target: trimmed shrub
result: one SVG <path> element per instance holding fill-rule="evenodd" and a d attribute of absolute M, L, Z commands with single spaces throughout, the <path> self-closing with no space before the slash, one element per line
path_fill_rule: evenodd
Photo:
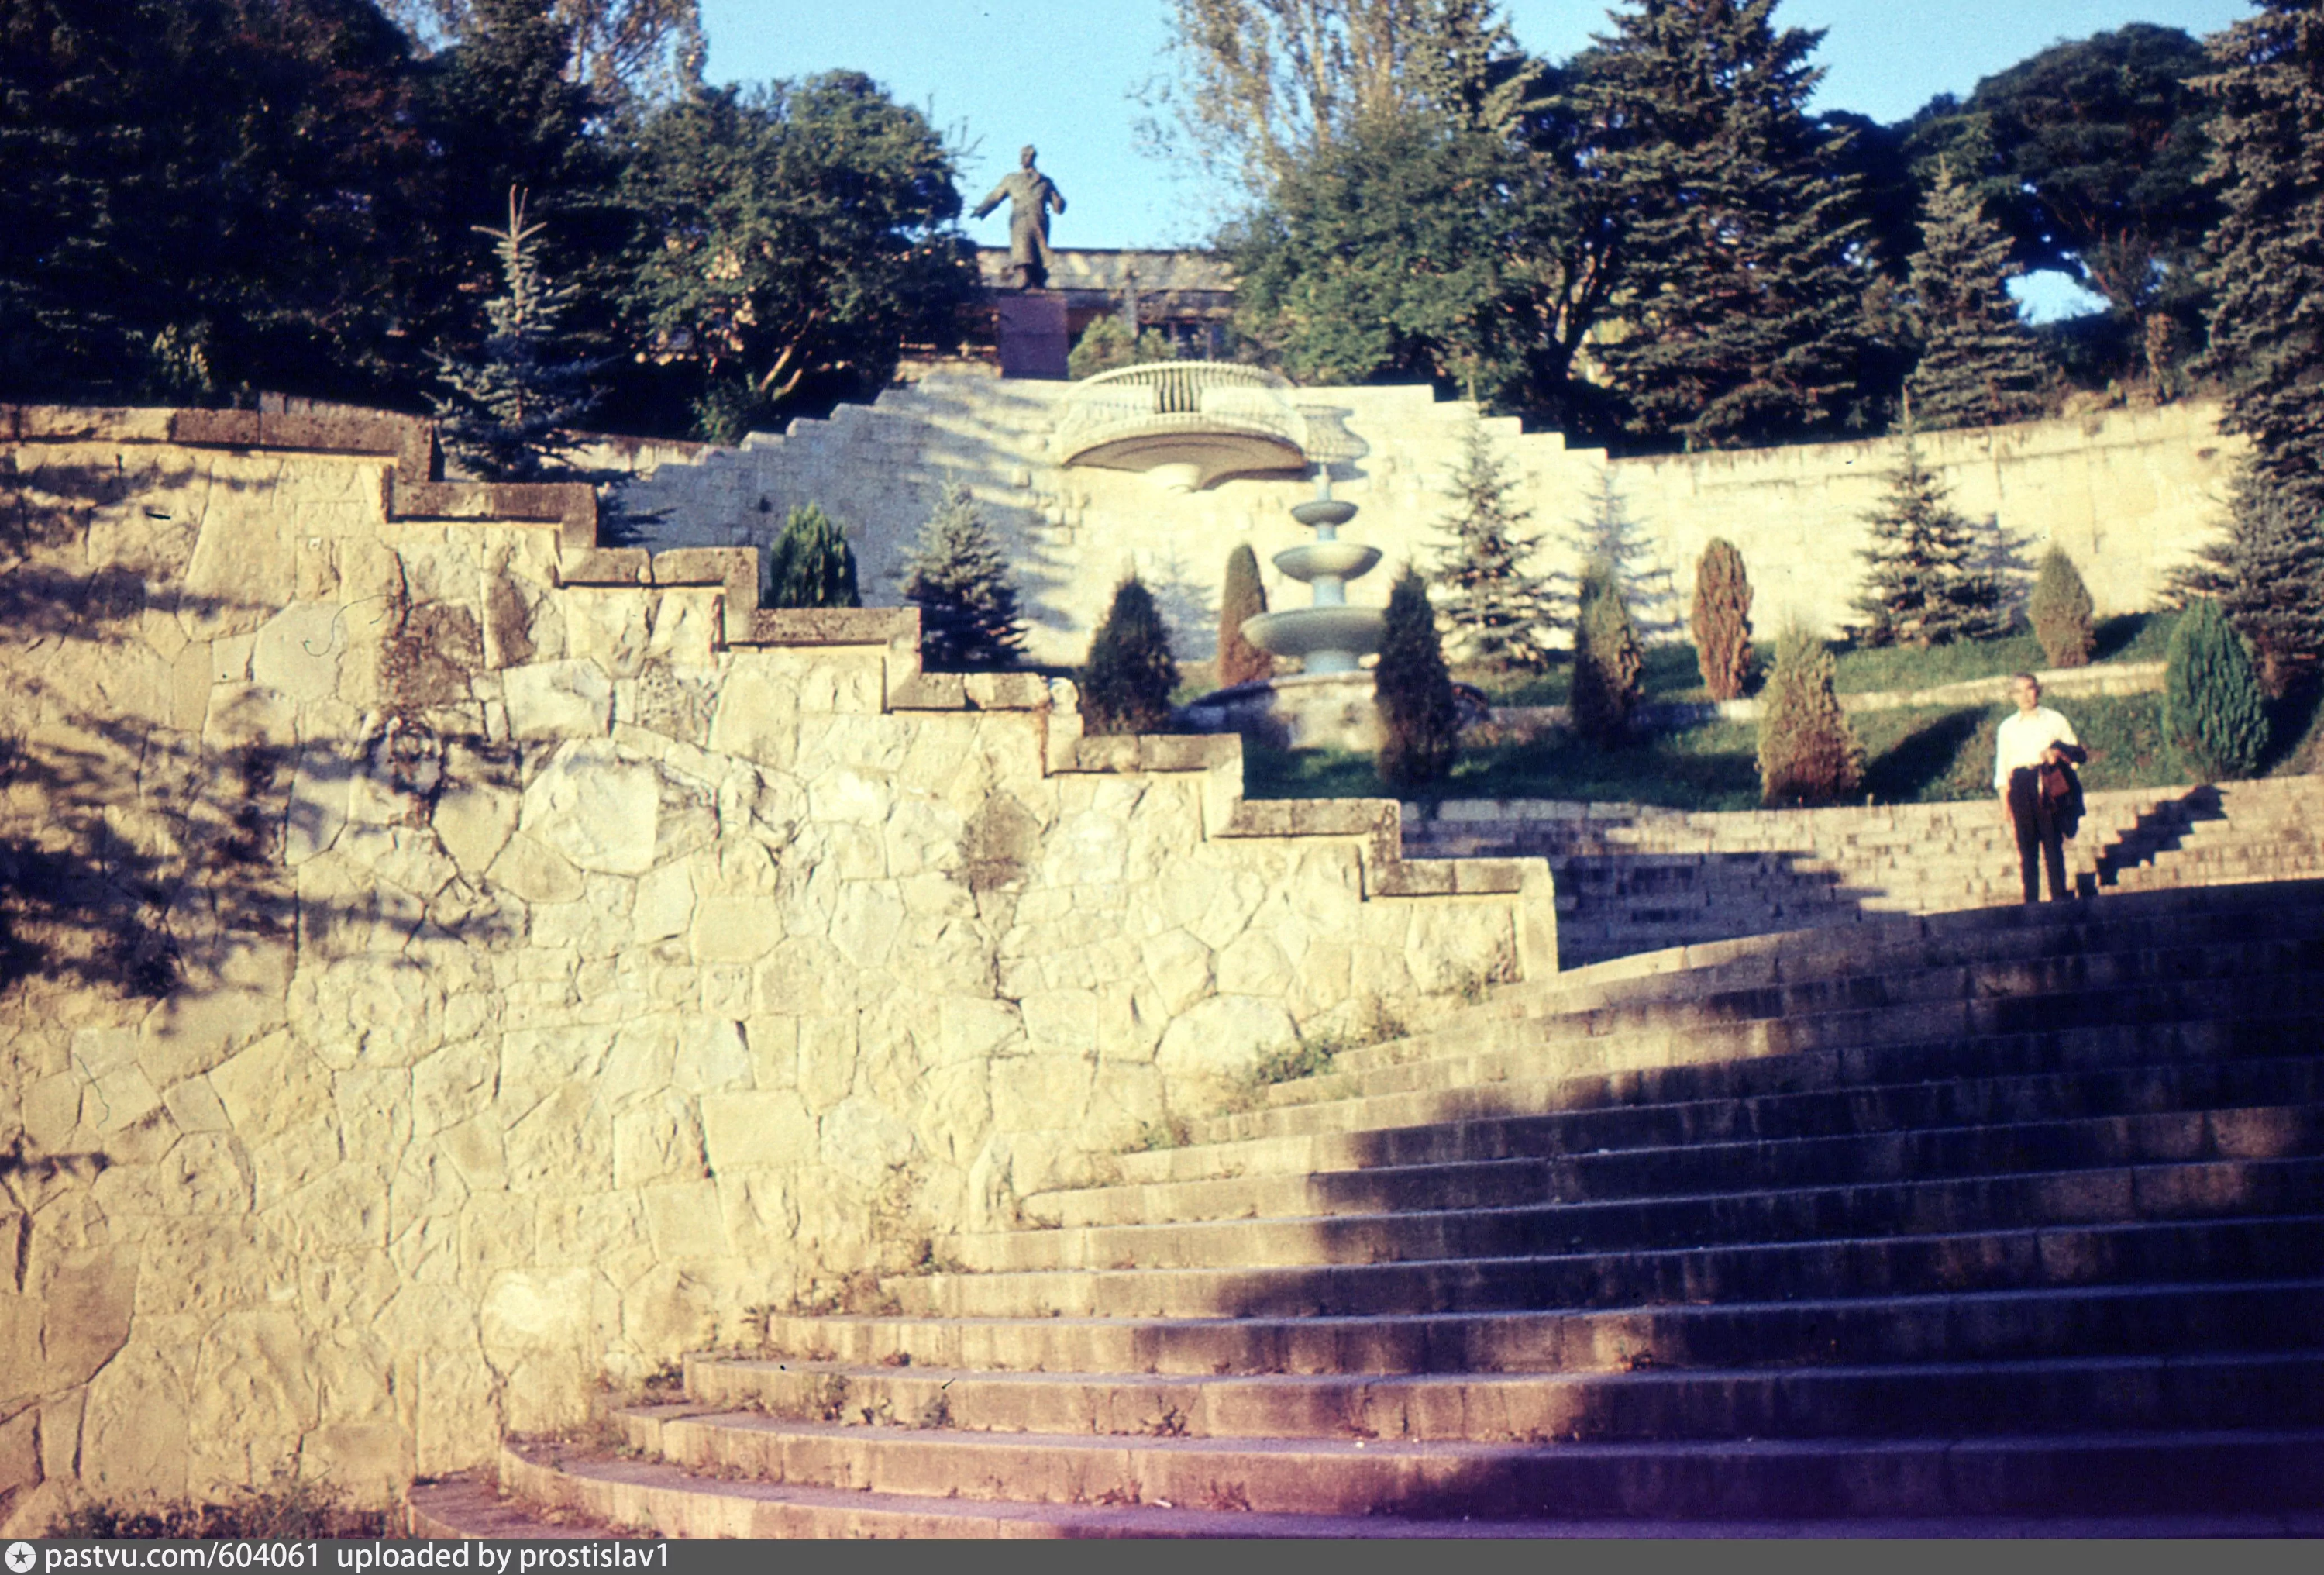
<path fill-rule="evenodd" d="M 2269 727 L 2265 696 L 2248 643 L 2234 628 L 2221 605 L 2209 598 L 2193 598 L 2174 631 L 2168 650 L 2163 713 L 2165 733 L 2197 774 L 2206 780 L 2246 776 L 2255 768 L 2268 743 Z"/>
<path fill-rule="evenodd" d="M 1170 695 L 1179 680 L 1167 631 L 1150 592 L 1134 574 L 1120 582 L 1106 616 L 1094 634 L 1081 680 L 1081 709 L 1086 731 L 1093 735 L 1149 733 L 1164 730 L 1170 718 Z"/>
<path fill-rule="evenodd" d="M 1698 564 L 1691 627 L 1702 677 L 1713 699 L 1724 701 L 1740 697 L 1747 684 L 1753 666 L 1749 615 L 1753 596 L 1739 550 L 1721 537 L 1709 542 Z"/>
<path fill-rule="evenodd" d="M 1251 644 L 1241 633 L 1245 621 L 1267 612 L 1267 601 L 1256 555 L 1248 544 L 1239 544 L 1232 550 L 1226 564 L 1220 614 L 1216 682 L 1221 689 L 1272 676 L 1273 656 Z"/>
<path fill-rule="evenodd" d="M 2049 665 L 2059 669 L 2088 665 L 2095 645 L 2094 604 L 2083 580 L 2069 556 L 2054 545 L 2043 558 L 2026 610 Z"/>
<path fill-rule="evenodd" d="M 1604 746 L 1620 742 L 1627 737 L 1631 715 L 1642 697 L 1643 654 L 1611 561 L 1600 558 L 1585 569 L 1580 586 L 1573 642 L 1571 715 L 1575 733 Z"/>
<path fill-rule="evenodd" d="M 1775 662 L 1762 696 L 1757 755 L 1764 803 L 1770 807 L 1827 804 L 1853 799 L 1861 788 L 1866 753 L 1847 720 L 1833 689 L 1834 663 L 1822 641 L 1796 627 L 1785 631 L 1779 642 Z"/>
<path fill-rule="evenodd" d="M 921 650 L 924 665 L 936 670 L 990 669 L 1011 666 L 1023 656 L 1024 628 L 1003 554 L 964 484 L 954 482 L 945 487 L 907 563 L 903 598 L 921 608 Z"/>
<path fill-rule="evenodd" d="M 1442 780 L 1449 774 L 1457 749 L 1458 710 L 1425 583 L 1417 570 L 1407 565 L 1393 584 L 1386 614 L 1382 645 L 1375 676 L 1375 694 L 1384 735 L 1376 765 L 1382 783 L 1399 791 Z"/>
<path fill-rule="evenodd" d="M 858 592 L 856 561 L 839 526 L 814 503 L 792 508 L 787 517 L 785 528 L 768 555 L 761 604 L 775 608 L 859 607 L 862 604 Z"/>

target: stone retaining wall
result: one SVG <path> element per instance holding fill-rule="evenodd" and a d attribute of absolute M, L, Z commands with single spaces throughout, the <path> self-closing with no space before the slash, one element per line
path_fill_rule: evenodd
<path fill-rule="evenodd" d="M 0 1202 L 18 1246 L 0 1302 L 0 1497 L 10 1530 L 36 1526 L 79 1496 L 212 1496 L 293 1471 L 382 1498 L 410 1478 L 484 1462 L 502 1431 L 576 1423 L 599 1384 L 627 1385 L 769 1306 L 825 1305 L 863 1271 L 936 1262 L 949 1234 L 1009 1220 L 1020 1192 L 1101 1179 L 1142 1126 L 1213 1107 L 1268 1049 L 1555 966 L 1554 907 L 1540 860 L 1402 861 L 1395 804 L 1244 805 L 1233 739 L 1082 739 L 1068 685 L 919 673 L 913 614 L 762 614 L 750 551 L 604 548 L 587 488 L 478 486 L 435 480 L 425 422 L 224 412 L 0 411 L 0 857 L 7 880 L 0 1017 Z"/>

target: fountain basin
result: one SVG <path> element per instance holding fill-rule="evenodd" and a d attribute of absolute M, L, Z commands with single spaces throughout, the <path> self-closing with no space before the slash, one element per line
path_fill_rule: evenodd
<path fill-rule="evenodd" d="M 1293 505 L 1289 512 L 1299 523 L 1312 528 L 1329 527 L 1335 529 L 1351 520 L 1358 510 L 1354 504 L 1342 500 L 1329 498 L 1316 498 Z"/>
<path fill-rule="evenodd" d="M 1272 562 L 1287 577 L 1305 583 L 1322 578 L 1333 578 L 1344 580 L 1360 577 L 1378 564 L 1383 554 L 1379 548 L 1354 542 L 1326 541 L 1296 546 L 1275 554 Z"/>
<path fill-rule="evenodd" d="M 1352 656 L 1379 650 L 1384 633 L 1384 611 L 1375 607 L 1328 607 L 1297 609 L 1263 615 L 1247 620 L 1241 627 L 1245 638 L 1259 648 L 1278 655 L 1304 658 L 1317 653 L 1344 653 Z"/>

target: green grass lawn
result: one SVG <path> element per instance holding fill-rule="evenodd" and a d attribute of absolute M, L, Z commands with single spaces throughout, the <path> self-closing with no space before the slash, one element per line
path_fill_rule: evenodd
<path fill-rule="evenodd" d="M 1827 643 L 1835 658 L 1835 688 L 1844 693 L 1911 690 L 2044 668 L 2048 665 L 2038 642 L 2029 631 L 1991 639 L 1923 649 L 1908 647 L 1858 648 L 1842 640 Z M 2100 662 L 2162 661 L 2178 614 L 2158 612 L 2119 616 L 2099 620 L 2094 660 Z M 1648 699 L 1669 702 L 1707 701 L 1692 645 L 1683 642 L 1649 647 L 1645 653 L 1644 688 Z M 1545 706 L 1567 703 L 1571 673 L 1560 653 L 1558 666 L 1541 675 L 1507 674 L 1457 669 L 1455 676 L 1483 690 L 1497 705 Z M 1756 648 L 1763 668 L 1772 657 L 1772 645 L 1764 641 Z"/>
<path fill-rule="evenodd" d="M 1655 735 L 1622 748 L 1602 749 L 1564 738 L 1465 749 L 1450 779 L 1424 798 L 1527 798 L 1629 802 L 1711 811 L 1749 810 L 1758 804 L 1755 725 L 1721 722 Z M 1867 790 L 1877 802 L 1942 801 L 1990 795 L 1995 731 L 2008 708 L 1916 708 L 1861 714 L 1851 719 L 1868 752 Z M 2093 755 L 2082 777 L 2090 790 L 2171 784 L 2190 780 L 2186 768 L 2163 741 L 2159 694 L 2060 702 Z M 1327 750 L 1281 750 L 1246 746 L 1247 790 L 1253 798 L 1385 797 L 1370 756 Z"/>

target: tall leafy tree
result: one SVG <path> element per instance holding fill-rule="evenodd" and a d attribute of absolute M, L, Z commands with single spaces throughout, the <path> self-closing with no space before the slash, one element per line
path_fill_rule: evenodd
<path fill-rule="evenodd" d="M 1831 424 L 1845 413 L 1855 384 L 1861 276 L 1856 255 L 1866 236 L 1852 182 L 1838 167 L 1830 137 L 1804 111 L 1821 73 L 1807 63 L 1821 33 L 1773 27 L 1774 0 L 1637 0 L 1613 14 L 1615 34 L 1600 39 L 1582 91 L 1601 146 L 1595 167 L 1616 196 L 1624 222 L 1624 283 L 1612 308 L 1622 326 L 1591 351 L 1640 434 L 1679 437 L 1692 449 L 1766 440 Z"/>
<path fill-rule="evenodd" d="M 869 394 L 887 383 L 903 342 L 945 341 L 975 285 L 968 246 L 953 225 L 961 209 L 952 154 L 928 121 L 859 73 L 837 72 L 745 92 L 731 88 L 693 94 L 654 113 L 639 129 L 622 190 L 639 225 L 625 302 L 631 326 L 650 357 L 685 369 L 701 388 L 729 385 L 769 410 Z"/>
<path fill-rule="evenodd" d="M 2251 439 L 2251 458 L 2231 503 L 2227 537 L 2210 555 L 2202 588 L 2215 590 L 2237 627 L 2256 646 L 2269 689 L 2279 694 L 2324 664 L 2324 6 L 2316 0 L 2264 0 L 2259 14 L 2227 29 L 2211 43 L 2215 70 L 2200 85 L 2218 112 L 2212 128 L 2217 152 L 2209 172 L 2224 214 L 2209 245 L 2217 301 L 2210 321 L 2209 365 L 2229 382 L 2224 428 Z"/>
<path fill-rule="evenodd" d="M 2191 82 L 2209 69 L 2202 44 L 2180 29 L 2137 23 L 2057 45 L 1980 81 L 1966 103 L 1941 97 L 1916 116 L 1908 145 L 1923 162 L 1948 159 L 2012 236 L 2018 260 L 2031 269 L 2062 269 L 2107 299 L 2115 312 L 2135 324 L 2157 309 L 2178 310 L 2198 293 L 2200 242 L 2218 212 L 2201 181 L 2208 153 L 2208 107 Z"/>
<path fill-rule="evenodd" d="M 1974 190 L 1941 161 L 1928 198 L 1922 245 L 1910 264 L 1910 310 L 1922 353 L 1907 382 L 1916 422 L 1928 431 L 2029 419 L 2042 411 L 2052 370 L 2006 291 L 2006 281 L 2020 270 L 2009 260 L 2009 238 L 1985 217 Z"/>
<path fill-rule="evenodd" d="M 696 0 L 550 0 L 544 15 L 558 32 L 567 79 L 588 88 L 601 101 L 610 105 L 670 96 L 698 81 L 706 47 Z M 388 11 L 414 33 L 429 41 L 464 44 L 473 38 L 492 9 L 493 0 L 383 0 Z"/>

